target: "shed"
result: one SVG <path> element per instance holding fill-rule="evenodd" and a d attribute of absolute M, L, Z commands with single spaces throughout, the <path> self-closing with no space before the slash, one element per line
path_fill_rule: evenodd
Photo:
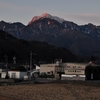
<path fill-rule="evenodd" d="M 24 79 L 24 76 L 28 75 L 27 74 L 27 70 L 23 67 L 21 66 L 15 69 L 12 69 L 8 71 L 9 78 L 20 79 Z"/>

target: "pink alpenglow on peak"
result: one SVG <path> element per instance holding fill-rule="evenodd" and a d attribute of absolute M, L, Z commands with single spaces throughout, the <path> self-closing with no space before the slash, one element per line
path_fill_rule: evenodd
<path fill-rule="evenodd" d="M 33 23 L 33 22 L 42 18 L 48 18 L 53 19 L 59 22 L 60 23 L 62 23 L 64 20 L 65 22 L 65 20 L 56 16 L 53 16 L 47 13 L 45 13 L 39 16 L 34 16 L 30 22 L 27 24 L 29 25 Z"/>
<path fill-rule="evenodd" d="M 39 17 L 46 18 L 44 17 L 49 18 L 52 16 L 49 14 L 45 13 L 41 15 L 39 15 L 41 16 Z"/>

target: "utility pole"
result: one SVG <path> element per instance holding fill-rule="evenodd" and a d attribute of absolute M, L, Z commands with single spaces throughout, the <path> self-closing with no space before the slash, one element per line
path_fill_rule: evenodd
<path fill-rule="evenodd" d="M 4 55 L 5 59 L 6 69 L 7 75 L 8 73 L 8 57 L 5 53 L 5 57 Z"/>
<path fill-rule="evenodd" d="M 30 57 L 30 80 L 31 82 L 31 77 L 32 65 L 32 55 L 34 54 L 35 55 L 37 54 L 33 53 L 32 52 L 31 50 Z"/>
<path fill-rule="evenodd" d="M 30 82 L 31 80 L 31 76 L 32 64 L 32 52 L 31 50 L 30 57 Z"/>

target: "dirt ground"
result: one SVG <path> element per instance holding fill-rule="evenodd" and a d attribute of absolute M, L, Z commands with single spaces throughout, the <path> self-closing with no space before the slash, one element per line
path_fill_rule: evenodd
<path fill-rule="evenodd" d="M 13 100 L 8 98 L 2 97 L 0 97 L 0 100 Z"/>
<path fill-rule="evenodd" d="M 52 83 L 38 84 L 34 84 L 32 83 L 28 84 L 14 85 L 0 86 L 0 98 L 1 96 L 0 100 L 100 100 L 100 86 L 98 85 L 90 85 L 86 83 L 86 84 L 77 83 L 73 82 L 75 83 Z"/>

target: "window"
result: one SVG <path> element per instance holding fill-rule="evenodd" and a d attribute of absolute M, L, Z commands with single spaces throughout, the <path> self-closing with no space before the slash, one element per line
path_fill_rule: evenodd
<path fill-rule="evenodd" d="M 76 68 L 76 66 L 73 66 L 73 68 Z"/>
<path fill-rule="evenodd" d="M 67 66 L 67 68 L 70 68 L 70 66 Z"/>

